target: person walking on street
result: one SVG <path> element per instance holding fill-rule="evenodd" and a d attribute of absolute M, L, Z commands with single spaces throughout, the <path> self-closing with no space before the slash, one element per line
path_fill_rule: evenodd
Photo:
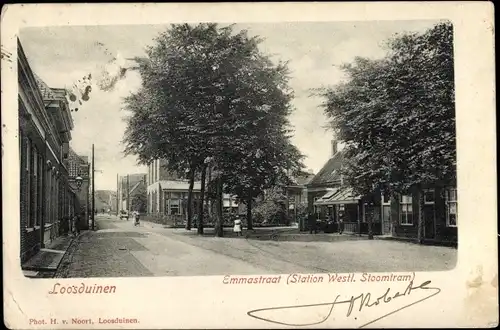
<path fill-rule="evenodd" d="M 134 218 L 135 220 L 134 225 L 137 226 L 139 225 L 140 215 L 140 214 L 137 210 L 133 212 Z"/>
<path fill-rule="evenodd" d="M 317 234 L 316 217 L 313 215 L 309 215 L 308 222 L 310 235 L 311 234 L 313 233 L 314 230 L 314 234 Z"/>
<path fill-rule="evenodd" d="M 194 214 L 192 220 L 192 224 L 193 228 L 197 228 L 198 216 L 198 214 Z"/>
<path fill-rule="evenodd" d="M 78 215 L 74 214 L 72 218 L 72 232 L 74 237 L 78 236 L 79 234 L 79 219 Z"/>
<path fill-rule="evenodd" d="M 240 218 L 236 218 L 234 221 L 234 225 L 233 230 L 236 234 L 238 236 L 242 236 L 242 223 Z"/>
<path fill-rule="evenodd" d="M 344 228 L 344 211 L 340 211 L 339 214 L 338 228 L 340 236 L 343 232 Z"/>

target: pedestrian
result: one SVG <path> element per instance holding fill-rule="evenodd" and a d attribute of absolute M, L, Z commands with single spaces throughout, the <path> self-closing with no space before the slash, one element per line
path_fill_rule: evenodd
<path fill-rule="evenodd" d="M 79 216 L 75 214 L 72 218 L 72 232 L 74 237 L 76 237 L 79 233 Z"/>
<path fill-rule="evenodd" d="M 343 232 L 344 230 L 344 211 L 340 211 L 339 214 L 338 228 L 340 236 Z"/>
<path fill-rule="evenodd" d="M 310 215 L 309 214 L 308 219 L 309 231 L 311 235 L 313 232 L 314 230 L 314 234 L 317 234 L 316 217 L 314 215 Z"/>
<path fill-rule="evenodd" d="M 193 217 L 192 222 L 193 220 L 193 227 L 196 228 L 197 228 L 198 214 L 194 214 Z"/>
<path fill-rule="evenodd" d="M 237 217 L 234 221 L 233 233 L 234 231 L 236 234 L 236 236 L 242 236 L 242 224 L 241 219 Z"/>
<path fill-rule="evenodd" d="M 140 224 L 140 214 L 138 210 L 134 211 L 133 213 L 135 220 L 134 225 L 137 226 Z"/>

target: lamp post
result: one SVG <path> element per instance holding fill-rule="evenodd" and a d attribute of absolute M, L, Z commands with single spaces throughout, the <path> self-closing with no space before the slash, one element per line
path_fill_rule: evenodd
<path fill-rule="evenodd" d="M 83 183 L 83 178 L 79 175 L 75 178 L 77 189 L 79 192 L 81 189 L 81 187 Z"/>
<path fill-rule="evenodd" d="M 95 161 L 94 156 L 94 144 L 92 144 L 92 165 L 91 163 L 92 169 L 92 230 L 95 230 L 95 185 L 94 187 L 95 182 L 94 178 L 95 176 L 95 170 L 94 165 Z"/>
<path fill-rule="evenodd" d="M 95 230 L 95 179 L 94 181 L 95 176 L 95 172 L 101 172 L 102 174 L 102 171 L 98 170 L 95 169 L 94 144 L 92 144 L 92 161 L 91 165 L 92 181 L 91 186 L 92 184 L 92 191 L 91 189 L 92 199 L 92 230 Z"/>

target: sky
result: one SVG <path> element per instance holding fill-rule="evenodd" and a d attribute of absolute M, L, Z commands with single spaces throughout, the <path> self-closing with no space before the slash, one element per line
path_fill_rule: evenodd
<path fill-rule="evenodd" d="M 287 60 L 291 71 L 290 85 L 294 91 L 295 97 L 293 103 L 295 109 L 290 118 L 294 131 L 292 141 L 306 157 L 304 161 L 307 168 L 317 173 L 331 155 L 331 142 L 334 134 L 327 128 L 327 119 L 321 107 L 322 99 L 310 95 L 311 88 L 333 86 L 344 79 L 339 65 L 350 62 L 357 56 L 379 58 L 385 55 L 384 41 L 397 33 L 410 32 L 422 32 L 434 25 L 437 21 L 364 21 L 359 22 L 269 23 L 249 24 L 237 23 L 234 30 L 246 29 L 250 35 L 257 35 L 265 39 L 259 47 L 264 53 L 272 55 L 273 60 Z M 52 88 L 69 88 L 91 72 L 94 80 L 102 78 L 102 72 L 116 73 L 120 66 L 127 65 L 127 58 L 145 55 L 144 50 L 158 34 L 167 29 L 167 25 L 123 25 L 119 26 L 78 26 L 23 28 L 19 36 L 32 70 Z M 104 91 L 97 88 L 92 89 L 89 100 L 72 112 L 74 124 L 70 146 L 80 155 L 90 155 L 91 145 L 95 146 L 96 190 L 116 190 L 116 174 L 146 173 L 146 167 L 138 166 L 135 156 L 124 157 L 122 140 L 126 125 L 126 113 L 123 109 L 123 98 L 138 89 L 142 83 L 138 73 L 131 71 L 117 83 L 112 90 Z"/>

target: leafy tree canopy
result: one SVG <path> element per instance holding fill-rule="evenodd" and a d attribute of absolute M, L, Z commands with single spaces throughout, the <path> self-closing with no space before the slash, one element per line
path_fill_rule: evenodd
<path fill-rule="evenodd" d="M 346 163 L 342 166 L 346 180 L 358 193 L 367 194 L 373 191 L 374 187 L 382 187 L 394 192 L 405 192 L 413 187 L 429 184 L 454 184 L 456 175 L 456 149 L 453 50 L 453 29 L 451 23 L 444 22 L 436 25 L 424 33 L 416 33 L 397 35 L 387 42 L 388 55 L 378 61 L 359 57 L 342 67 L 347 76 L 347 81 L 320 92 L 324 99 L 324 109 L 338 138 L 345 143 Z"/>
<path fill-rule="evenodd" d="M 156 158 L 165 158 L 171 170 L 182 171 L 188 168 L 198 171 L 209 158 L 215 173 L 223 177 L 225 190 L 238 196 L 253 196 L 283 176 L 286 168 L 293 169 L 300 166 L 301 155 L 289 140 L 288 117 L 292 110 L 290 102 L 294 95 L 288 86 L 288 72 L 286 63 L 273 64 L 258 48 L 261 38 L 249 37 L 246 31 L 234 33 L 231 26 L 221 28 L 214 24 L 200 24 L 193 26 L 183 24 L 173 26 L 155 40 L 155 44 L 147 49 L 147 57 L 135 59 L 143 82 L 142 88 L 125 100 L 126 108 L 131 114 L 127 120 L 128 126 L 124 139 L 126 146 L 126 153 L 138 155 L 140 163 L 147 163 Z"/>

